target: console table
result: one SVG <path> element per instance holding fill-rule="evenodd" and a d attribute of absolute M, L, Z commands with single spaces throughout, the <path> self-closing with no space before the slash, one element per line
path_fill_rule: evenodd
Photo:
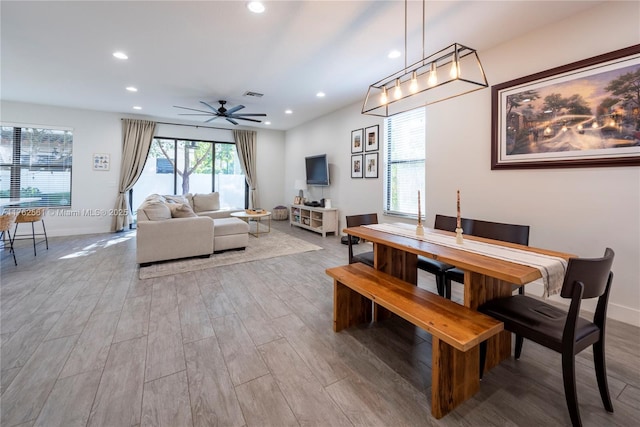
<path fill-rule="evenodd" d="M 321 234 L 325 238 L 327 233 L 331 233 L 338 234 L 338 210 L 334 208 L 313 207 L 304 205 L 290 205 L 289 211 L 290 225 L 307 229 Z"/>

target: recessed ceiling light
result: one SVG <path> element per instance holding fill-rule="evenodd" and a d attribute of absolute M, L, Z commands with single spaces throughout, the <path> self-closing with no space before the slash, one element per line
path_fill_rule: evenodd
<path fill-rule="evenodd" d="M 265 7 L 263 3 L 258 1 L 252 1 L 248 3 L 247 2 L 247 7 L 251 12 L 256 13 L 262 13 L 265 11 Z"/>
<path fill-rule="evenodd" d="M 124 60 L 128 59 L 128 56 L 123 52 L 118 51 L 113 53 L 113 56 L 116 58 Z"/>
<path fill-rule="evenodd" d="M 264 124 L 267 125 L 271 125 L 271 122 L 269 121 L 265 121 Z"/>
<path fill-rule="evenodd" d="M 140 106 L 133 106 L 133 109 L 137 110 L 141 110 L 143 108 Z"/>
<path fill-rule="evenodd" d="M 393 50 L 389 52 L 388 57 L 388 58 L 393 59 L 397 58 L 401 56 L 401 52 L 397 50 Z"/>
<path fill-rule="evenodd" d="M 315 95 L 320 98 L 325 97 L 325 93 L 323 92 L 319 92 Z"/>
<path fill-rule="evenodd" d="M 139 90 L 136 87 L 130 86 L 125 88 L 127 89 L 125 90 L 132 92 L 136 92 Z"/>
<path fill-rule="evenodd" d="M 285 109 L 285 114 L 292 114 L 292 110 L 288 109 L 286 111 Z"/>

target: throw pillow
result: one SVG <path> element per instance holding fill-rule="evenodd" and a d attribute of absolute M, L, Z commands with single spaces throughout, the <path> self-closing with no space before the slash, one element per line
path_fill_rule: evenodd
<path fill-rule="evenodd" d="M 206 194 L 195 194 L 193 197 L 194 210 L 196 213 L 201 212 L 220 210 L 219 193 L 217 192 Z"/>
<path fill-rule="evenodd" d="M 162 195 L 156 194 L 152 194 L 148 196 L 145 201 L 150 202 L 162 202 L 164 203 L 166 201 L 164 197 Z"/>
<path fill-rule="evenodd" d="M 164 202 L 160 202 L 154 201 L 146 204 L 143 209 L 144 212 L 151 221 L 157 221 L 171 219 L 171 212 Z"/>
<path fill-rule="evenodd" d="M 167 202 L 174 204 L 189 204 L 185 196 L 181 195 L 165 195 L 164 198 L 165 198 Z"/>
<path fill-rule="evenodd" d="M 197 217 L 192 208 L 187 204 L 181 204 L 173 203 L 168 205 L 171 212 L 172 218 L 180 218 Z"/>

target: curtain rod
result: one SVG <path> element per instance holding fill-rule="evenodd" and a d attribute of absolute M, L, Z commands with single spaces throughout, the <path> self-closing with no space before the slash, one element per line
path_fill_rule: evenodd
<path fill-rule="evenodd" d="M 183 126 L 199 128 L 217 129 L 220 130 L 230 130 L 228 131 L 234 130 L 229 128 L 224 128 L 209 126 L 194 125 L 188 124 L 171 123 L 165 122 L 161 122 L 157 121 L 156 124 L 165 124 L 170 125 Z M 122 121 L 125 118 L 121 118 Z"/>

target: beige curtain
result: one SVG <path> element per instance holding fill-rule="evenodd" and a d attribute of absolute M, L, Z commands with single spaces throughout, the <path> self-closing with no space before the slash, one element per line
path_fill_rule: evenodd
<path fill-rule="evenodd" d="M 256 142 L 257 138 L 257 134 L 255 131 L 237 130 L 233 130 L 234 141 L 235 141 L 241 167 L 245 175 L 247 183 L 249 187 L 249 208 L 259 207 L 257 187 L 256 158 L 257 146 Z"/>
<path fill-rule="evenodd" d="M 152 121 L 123 119 L 123 143 L 122 158 L 119 187 L 119 192 L 115 206 L 115 212 L 113 226 L 113 231 L 121 231 L 130 224 L 132 220 L 132 216 L 129 210 L 128 196 L 127 192 L 131 189 L 138 179 L 144 167 L 148 155 L 155 131 L 156 123 Z"/>

